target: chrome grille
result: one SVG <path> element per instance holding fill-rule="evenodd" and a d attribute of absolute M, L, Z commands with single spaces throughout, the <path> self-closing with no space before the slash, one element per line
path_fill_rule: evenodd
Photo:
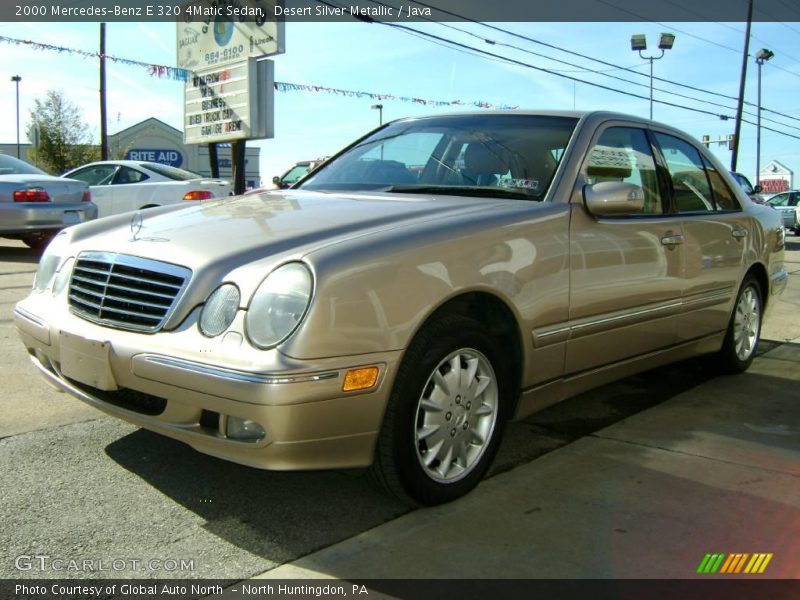
<path fill-rule="evenodd" d="M 102 252 L 83 252 L 78 257 L 72 271 L 69 288 L 69 303 L 74 313 L 88 320 L 116 328 L 150 332 L 160 329 L 173 310 L 191 275 L 190 269 L 166 263 L 127 255 Z"/>

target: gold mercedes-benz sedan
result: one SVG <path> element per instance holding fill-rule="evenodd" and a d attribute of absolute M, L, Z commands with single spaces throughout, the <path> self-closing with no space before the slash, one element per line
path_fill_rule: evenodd
<path fill-rule="evenodd" d="M 713 354 L 726 372 L 744 371 L 753 359 L 763 317 L 788 280 L 783 261 L 784 234 L 779 212 L 751 202 L 725 168 L 693 138 L 668 126 L 615 113 L 483 112 L 395 120 L 355 142 L 288 190 L 119 215 L 71 227 L 56 237 L 42 256 L 31 294 L 15 306 L 15 323 L 34 364 L 51 384 L 110 414 L 184 442 L 202 452 L 254 467 L 281 470 L 369 466 L 376 482 L 401 498 L 422 504 L 439 504 L 465 494 L 479 482 L 496 454 L 505 422 L 614 379 L 697 354 Z"/>

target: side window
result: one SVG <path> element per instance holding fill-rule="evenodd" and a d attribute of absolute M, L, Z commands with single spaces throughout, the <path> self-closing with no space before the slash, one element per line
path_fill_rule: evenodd
<path fill-rule="evenodd" d="M 105 185 L 110 183 L 116 171 L 116 165 L 96 165 L 72 174 L 69 178 L 79 180 L 84 182 L 91 186 L 101 185 Z"/>
<path fill-rule="evenodd" d="M 677 210 L 681 213 L 711 211 L 715 210 L 708 178 L 698 150 L 683 140 L 665 134 L 655 133 L 656 138 L 666 161 L 671 180 L 674 198 Z"/>
<path fill-rule="evenodd" d="M 663 202 L 660 194 L 654 160 L 646 134 L 642 129 L 623 127 L 610 127 L 603 132 L 590 152 L 585 169 L 587 183 L 592 184 L 605 181 L 617 181 L 639 185 L 644 191 L 645 202 L 642 214 L 662 214 L 664 210 Z"/>
<path fill-rule="evenodd" d="M 735 196 L 718 171 L 704 158 L 703 163 L 705 166 L 709 182 L 710 181 L 714 200 L 717 210 L 730 211 L 737 211 L 741 209 L 740 205 Z"/>
<path fill-rule="evenodd" d="M 779 194 L 770 199 L 768 203 L 773 206 L 787 206 L 789 201 L 789 194 L 783 193 L 785 194 Z"/>
<path fill-rule="evenodd" d="M 113 183 L 115 185 L 122 184 L 139 183 L 149 178 L 146 174 L 140 171 L 123 166 L 122 165 L 114 178 Z"/>
<path fill-rule="evenodd" d="M 796 206 L 800 200 L 800 193 L 792 193 L 791 196 L 789 203 L 790 206 Z"/>

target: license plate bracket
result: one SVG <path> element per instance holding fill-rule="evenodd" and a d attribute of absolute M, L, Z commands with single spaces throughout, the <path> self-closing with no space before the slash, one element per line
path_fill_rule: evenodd
<path fill-rule="evenodd" d="M 77 211 L 65 211 L 63 214 L 62 222 L 65 226 L 77 224 L 82 222 L 82 218 L 81 214 Z"/>
<path fill-rule="evenodd" d="M 91 340 L 68 332 L 60 331 L 60 354 L 61 359 L 60 368 L 63 375 L 84 384 L 103 390 L 116 390 L 118 387 L 110 367 L 109 355 L 111 346 L 110 342 Z"/>

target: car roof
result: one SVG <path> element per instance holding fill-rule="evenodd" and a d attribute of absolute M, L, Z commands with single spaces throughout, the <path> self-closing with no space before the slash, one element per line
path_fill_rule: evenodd
<path fill-rule="evenodd" d="M 117 160 L 95 161 L 85 164 L 78 168 L 89 166 L 106 165 L 119 165 L 133 167 L 145 165 L 150 163 L 153 161 L 141 161 L 129 160 L 126 159 L 122 160 Z"/>
<path fill-rule="evenodd" d="M 398 119 L 399 121 L 432 118 L 458 116 L 514 115 L 566 117 L 572 118 L 583 119 L 590 117 L 597 118 L 618 118 L 646 123 L 658 123 L 648 119 L 628 114 L 611 111 L 586 111 L 552 110 L 518 109 L 507 109 L 505 110 L 488 110 L 456 112 L 450 112 L 420 116 L 414 116 Z"/>

